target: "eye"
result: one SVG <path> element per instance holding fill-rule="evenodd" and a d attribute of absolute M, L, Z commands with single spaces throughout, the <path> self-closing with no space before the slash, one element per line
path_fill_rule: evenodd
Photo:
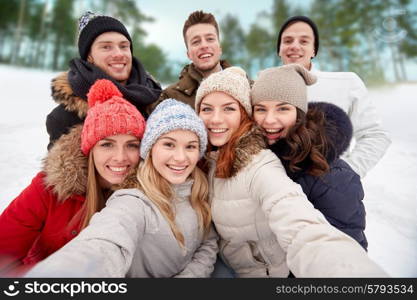
<path fill-rule="evenodd" d="M 104 45 L 100 48 L 107 50 L 110 50 L 111 48 L 111 46 L 109 45 Z"/>
<path fill-rule="evenodd" d="M 170 142 L 165 142 L 164 141 L 163 146 L 169 148 L 173 148 L 174 147 L 174 143 Z"/>
<path fill-rule="evenodd" d="M 100 144 L 100 147 L 109 148 L 113 146 L 114 145 L 110 142 L 104 142 Z"/>
<path fill-rule="evenodd" d="M 210 112 L 213 110 L 209 107 L 203 107 L 199 110 L 202 112 Z"/>
<path fill-rule="evenodd" d="M 140 145 L 137 143 L 129 143 L 127 146 L 128 148 L 133 149 L 139 149 Z"/>
<path fill-rule="evenodd" d="M 126 49 L 130 47 L 127 45 L 121 45 L 120 48 L 122 49 Z"/>
<path fill-rule="evenodd" d="M 287 106 L 281 106 L 277 108 L 277 111 L 287 111 L 291 109 Z"/>
<path fill-rule="evenodd" d="M 255 107 L 255 110 L 253 111 L 258 112 L 265 112 L 266 111 L 265 108 L 259 107 Z"/>
<path fill-rule="evenodd" d="M 194 144 L 191 144 L 187 146 L 187 149 L 193 150 L 198 149 L 198 146 Z"/>
<path fill-rule="evenodd" d="M 230 106 L 226 106 L 224 110 L 227 111 L 236 111 L 236 109 L 234 107 Z"/>

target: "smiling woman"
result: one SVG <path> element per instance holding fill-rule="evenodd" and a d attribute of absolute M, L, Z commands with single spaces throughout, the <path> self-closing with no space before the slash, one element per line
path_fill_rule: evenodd
<path fill-rule="evenodd" d="M 88 95 L 89 109 L 83 126 L 76 126 L 58 140 L 50 150 L 45 160 L 43 170 L 36 175 L 32 182 L 4 211 L 0 217 L 0 257 L 7 257 L 0 266 L 0 274 L 9 276 L 17 275 L 59 249 L 77 235 L 80 230 L 87 226 L 93 214 L 103 208 L 110 193 L 110 186 L 122 182 L 130 170 L 135 169 L 139 161 L 139 144 L 144 132 L 145 126 L 144 118 L 135 107 L 123 98 L 119 90 L 110 81 L 102 79 L 96 82 L 92 87 Z"/>
<path fill-rule="evenodd" d="M 94 215 L 89 226 L 77 237 L 61 249 L 34 268 L 28 275 L 38 277 L 68 275 L 68 269 L 72 270 L 71 276 L 84 277 L 208 277 L 212 271 L 218 249 L 216 235 L 211 225 L 211 216 L 208 200 L 208 185 L 206 177 L 196 165 L 198 160 L 203 156 L 207 145 L 207 137 L 203 122 L 198 117 L 190 106 L 174 100 L 168 99 L 159 104 L 149 118 L 140 148 L 141 162 L 137 172 L 132 173 L 122 185 L 125 189 L 116 191 L 107 202 L 105 208 L 98 214 Z M 97 265 L 91 267 L 91 261 L 97 261 Z"/>

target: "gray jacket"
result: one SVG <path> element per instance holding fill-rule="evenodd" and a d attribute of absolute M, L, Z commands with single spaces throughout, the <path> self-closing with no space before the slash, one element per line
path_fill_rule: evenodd
<path fill-rule="evenodd" d="M 62 248 L 34 267 L 26 276 L 31 277 L 167 277 L 209 277 L 212 272 L 218 250 L 217 241 L 217 236 L 212 227 L 206 239 L 198 228 L 198 218 L 190 203 L 189 198 L 191 192 L 192 180 L 180 185 L 174 185 L 175 199 L 176 222 L 185 239 L 185 250 L 181 249 L 166 220 L 157 207 L 138 189 L 123 189 L 116 192 L 109 198 L 104 209 L 93 216 L 89 225 L 75 238 Z"/>

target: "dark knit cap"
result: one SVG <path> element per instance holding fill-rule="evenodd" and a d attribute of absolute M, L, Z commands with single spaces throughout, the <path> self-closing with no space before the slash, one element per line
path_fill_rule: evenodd
<path fill-rule="evenodd" d="M 86 60 L 90 51 L 91 46 L 95 39 L 101 34 L 107 32 L 117 32 L 125 36 L 130 42 L 130 49 L 133 54 L 132 41 L 130 36 L 127 30 L 123 24 L 118 20 L 112 17 L 108 16 L 97 15 L 91 12 L 87 12 L 79 18 L 79 33 L 78 44 L 79 52 L 81 59 Z"/>
<path fill-rule="evenodd" d="M 314 49 L 315 55 L 317 55 L 319 47 L 319 36 L 318 29 L 315 23 L 309 18 L 305 16 L 295 16 L 288 18 L 283 24 L 279 32 L 277 43 L 277 52 L 279 55 L 281 40 L 282 34 L 285 29 L 290 25 L 297 22 L 302 22 L 306 23 L 312 28 L 314 36 Z"/>

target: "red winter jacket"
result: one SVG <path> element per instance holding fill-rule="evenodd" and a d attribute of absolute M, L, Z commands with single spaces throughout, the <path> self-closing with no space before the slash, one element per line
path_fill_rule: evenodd
<path fill-rule="evenodd" d="M 78 234 L 80 225 L 79 221 L 70 222 L 84 204 L 87 178 L 87 159 L 81 152 L 79 144 L 81 126 L 78 126 L 58 140 L 48 154 L 44 162 L 43 171 L 36 175 L 29 186 L 15 199 L 8 206 L 0 216 L 0 276 L 19 276 L 34 264 L 42 260 L 59 249 Z"/>

